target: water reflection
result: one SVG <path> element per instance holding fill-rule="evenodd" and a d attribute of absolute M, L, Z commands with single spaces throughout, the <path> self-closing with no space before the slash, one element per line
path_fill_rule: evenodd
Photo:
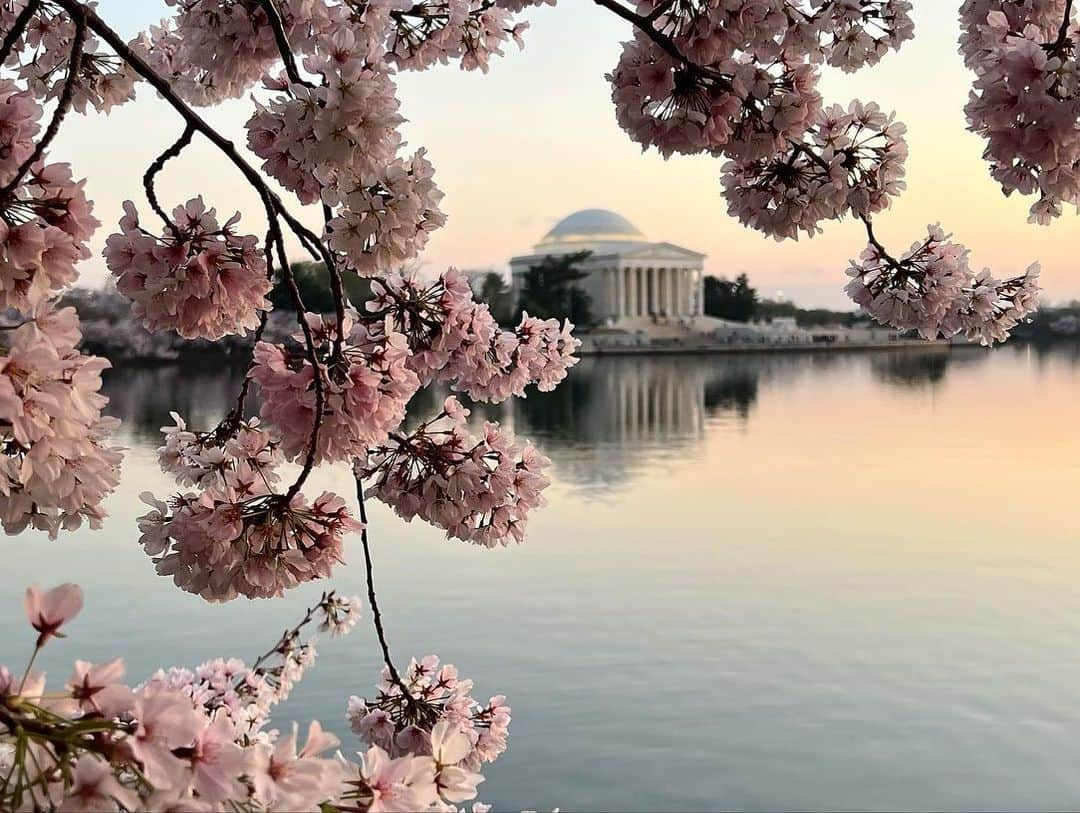
<path fill-rule="evenodd" d="M 439 652 L 490 693 L 506 692 L 515 708 L 511 748 L 490 773 L 482 797 L 498 809 L 683 810 L 875 809 L 880 810 L 1075 809 L 1080 793 L 1080 547 L 1075 542 L 1075 492 L 1080 473 L 1080 435 L 1072 418 L 1080 391 L 1080 345 L 1045 348 L 1020 345 L 989 352 L 971 349 L 639 359 L 587 358 L 558 391 L 477 410 L 476 419 L 499 418 L 539 444 L 556 463 L 550 505 L 531 520 L 528 544 L 492 551 L 450 543 L 424 523 L 401 524 L 377 501 L 370 505 L 380 597 L 397 657 Z M 240 370 L 208 364 L 111 371 L 106 384 L 133 448 L 103 531 L 80 531 L 56 544 L 19 537 L 0 571 L 0 642 L 30 642 L 18 607 L 21 590 L 35 581 L 79 580 L 90 598 L 75 641 L 58 641 L 42 654 L 49 672 L 67 676 L 72 654 L 105 660 L 125 641 L 131 676 L 143 677 L 162 664 L 195 664 L 211 656 L 257 652 L 314 596 L 299 589 L 280 601 L 207 605 L 158 578 L 134 538 L 138 491 L 175 489 L 146 452 L 173 407 L 208 425 L 231 406 Z M 373 632 L 363 627 L 344 643 L 326 643 L 319 663 L 281 712 L 280 723 L 323 719 L 348 746 L 355 745 L 342 716 L 342 693 L 366 691 L 381 662 Z M 366 590 L 354 547 L 332 585 L 349 595 Z M 316 470 L 312 487 L 349 493 L 348 467 Z M 441 392 L 419 395 L 417 413 L 437 411 Z"/>
<path fill-rule="evenodd" d="M 529 396 L 497 405 L 473 404 L 473 421 L 497 420 L 532 440 L 555 461 L 561 481 L 601 494 L 633 480 L 640 473 L 644 460 L 684 459 L 701 445 L 709 420 L 731 421 L 738 426 L 750 423 L 762 390 L 778 381 L 788 387 L 801 378 L 868 369 L 875 380 L 893 386 L 913 389 L 940 386 L 953 366 L 982 363 L 990 355 L 978 349 L 933 347 L 925 350 L 905 349 L 870 354 L 869 358 L 847 353 L 809 353 L 668 357 L 612 357 L 583 359 L 562 386 L 549 393 L 530 391 Z M 245 370 L 239 361 L 207 358 L 157 366 L 125 366 L 107 373 L 105 389 L 112 402 L 111 413 L 123 418 L 129 438 L 154 446 L 173 409 L 183 414 L 193 426 L 210 427 L 232 407 Z M 409 413 L 417 421 L 436 412 L 448 390 L 434 387 L 417 394 Z M 1057 354 L 1080 364 L 1076 350 L 1064 348 Z M 1057 352 L 1043 347 L 1043 355 Z"/>

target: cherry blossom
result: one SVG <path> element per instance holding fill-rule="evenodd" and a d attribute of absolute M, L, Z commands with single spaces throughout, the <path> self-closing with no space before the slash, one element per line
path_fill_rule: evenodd
<path fill-rule="evenodd" d="M 215 208 L 208 209 L 200 196 L 175 209 L 161 238 L 141 228 L 135 205 L 128 200 L 124 205 L 125 215 L 120 222 L 121 233 L 110 236 L 105 251 L 108 267 L 116 277 L 118 290 L 133 301 L 135 314 L 149 330 L 174 329 L 183 337 L 215 340 L 229 334 L 243 334 L 258 327 L 260 313 L 270 308 L 266 296 L 272 288 L 257 237 L 237 235 L 233 229 L 240 218 L 239 212 L 222 226 L 218 224 Z"/>
<path fill-rule="evenodd" d="M 551 483 L 544 473 L 549 461 L 531 446 L 518 444 L 512 435 L 491 423 L 484 424 L 482 437 L 471 436 L 464 419 L 468 414 L 454 398 L 449 398 L 438 416 L 424 423 L 407 436 L 394 436 L 387 445 L 375 448 L 355 465 L 357 478 L 370 482 L 365 493 L 386 503 L 408 522 L 417 516 L 446 531 L 447 536 L 489 547 L 524 541 L 529 510 L 545 503 L 542 492 Z"/>
<path fill-rule="evenodd" d="M 1038 265 L 1033 265 L 1021 276 L 1001 281 L 993 277 L 987 269 L 977 274 L 969 267 L 969 251 L 963 246 L 952 242 L 939 226 L 930 226 L 926 240 L 916 243 L 898 261 L 885 253 L 879 245 L 870 244 L 857 262 L 853 261 L 848 271 L 851 278 L 847 291 L 853 300 L 879 321 L 902 330 L 916 330 L 928 340 L 960 334 L 985 344 L 1006 340 L 1010 330 L 1036 309 L 1038 300 Z"/>
<path fill-rule="evenodd" d="M 314 452 L 314 462 L 347 460 L 364 454 L 369 446 L 384 442 L 389 432 L 404 420 L 406 404 L 421 385 L 418 376 L 408 367 L 409 353 L 404 336 L 347 316 L 340 335 L 336 323 L 309 314 L 306 318 L 316 338 L 317 367 L 325 395 L 321 418 L 321 429 Z M 286 347 L 262 342 L 256 346 L 250 377 L 260 385 L 263 420 L 280 432 L 283 455 L 290 459 L 302 458 L 309 450 L 317 398 L 313 380 L 316 374 L 306 353 L 290 352 Z"/>
<path fill-rule="evenodd" d="M 104 359 L 80 354 L 76 348 L 80 336 L 77 317 L 71 307 L 57 312 L 45 306 L 34 317 L 7 333 L 8 353 L 0 358 L 0 419 L 5 427 L 0 433 L 4 448 L 0 458 L 0 520 L 8 533 L 17 533 L 29 526 L 46 530 L 55 538 L 60 529 L 77 529 L 84 520 L 97 528 L 105 514 L 100 503 L 119 483 L 120 450 L 107 444 L 118 422 L 100 414 L 108 399 L 100 395 L 101 373 L 109 364 Z"/>
<path fill-rule="evenodd" d="M 349 699 L 348 716 L 352 730 L 371 745 L 376 746 L 393 756 L 409 753 L 432 755 L 434 746 L 450 735 L 449 726 L 461 736 L 454 736 L 454 759 L 444 758 L 440 764 L 458 766 L 471 772 L 477 771 L 483 763 L 493 763 L 506 749 L 511 710 L 502 695 L 491 698 L 485 706 L 471 697 L 473 682 L 459 677 L 456 668 L 448 663 L 440 666 L 438 657 L 432 655 L 419 660 L 413 659 L 399 682 L 385 669 L 373 701 L 354 696 Z"/>
<path fill-rule="evenodd" d="M 821 232 L 820 221 L 828 219 L 838 219 L 848 213 L 864 216 L 883 210 L 906 187 L 903 178 L 907 147 L 903 138 L 905 127 L 880 111 L 876 104 L 853 101 L 847 109 L 834 105 L 820 113 L 814 127 L 807 134 L 810 143 L 796 142 L 772 158 L 729 162 L 724 167 L 723 183 L 729 202 L 729 213 L 745 224 L 781 240 L 790 238 L 797 239 L 801 230 L 811 237 Z"/>
<path fill-rule="evenodd" d="M 1080 205 L 1080 136 L 1075 125 L 1080 113 L 1080 83 L 1076 47 L 1078 28 L 1071 16 L 1071 5 L 1059 0 L 1045 3 L 969 0 L 961 7 L 961 50 L 976 73 L 973 92 L 966 108 L 970 129 L 987 139 L 985 154 L 993 176 L 1006 194 L 1038 195 L 1030 210 L 1030 222 L 1046 224 L 1060 215 L 1062 203 Z"/>
<path fill-rule="evenodd" d="M 291 497 L 270 492 L 255 478 L 239 471 L 225 487 L 212 486 L 200 493 L 179 494 L 167 504 L 146 493 L 143 498 L 154 510 L 140 518 L 140 544 L 152 558 L 159 574 L 170 576 L 178 587 L 213 601 L 227 601 L 241 595 L 251 598 L 278 596 L 304 582 L 329 578 L 335 565 L 344 560 L 344 534 L 361 530 L 362 524 L 353 519 L 341 498 L 326 491 L 310 505 L 300 492 Z"/>
<path fill-rule="evenodd" d="M 326 593 L 251 669 L 235 658 L 219 658 L 192 670 L 172 667 L 134 688 L 124 683 L 124 663 L 120 658 L 98 666 L 77 660 L 75 675 L 63 690 L 47 691 L 44 676 L 26 669 L 21 680 L 14 679 L 11 670 L 0 665 L 0 764 L 6 778 L 0 788 L 0 803 L 6 809 L 78 810 L 229 810 L 446 811 L 452 804 L 474 798 L 483 777 L 478 771 L 477 736 L 500 725 L 504 736 L 510 709 L 499 712 L 502 721 L 491 725 L 489 713 L 465 695 L 472 683 L 457 680 L 453 667 L 446 666 L 433 676 L 437 658 L 410 667 L 409 686 L 421 708 L 444 710 L 414 751 L 400 750 L 396 757 L 373 745 L 353 763 L 326 753 L 342 744 L 316 721 L 310 723 L 301 746 L 297 724 L 288 732 L 261 729 L 269 720 L 269 708 L 284 698 L 280 690 L 297 640 L 306 624 L 332 619 L 355 601 Z M 74 597 L 82 597 L 76 585 L 64 585 L 44 594 L 32 587 L 34 629 L 57 629 L 54 618 L 75 614 Z M 258 726 L 236 711 L 256 695 L 266 701 Z M 97 702 L 109 694 L 115 701 L 106 707 Z M 276 686 L 270 699 L 258 687 Z M 455 711 L 471 715 L 459 724 Z"/>
<path fill-rule="evenodd" d="M 27 588 L 24 601 L 25 612 L 32 627 L 39 633 L 37 646 L 41 646 L 54 636 L 61 636 L 60 628 L 79 614 L 83 606 L 83 595 L 81 589 L 75 584 L 67 583 L 44 592 L 36 585 Z"/>
<path fill-rule="evenodd" d="M 523 396 L 527 387 L 533 383 L 542 391 L 550 391 L 566 377 L 568 371 L 578 360 L 573 354 L 581 343 L 571 335 L 572 324 L 555 320 L 540 320 L 525 314 L 515 331 L 502 331 L 485 304 L 473 303 L 467 279 L 455 269 L 449 269 L 432 285 L 423 285 L 411 277 L 382 278 L 373 287 L 374 297 L 366 304 L 369 312 L 383 317 L 392 328 L 406 337 L 412 352 L 410 364 L 424 383 L 434 380 L 453 381 L 455 388 L 475 400 L 500 402 L 511 396 Z"/>

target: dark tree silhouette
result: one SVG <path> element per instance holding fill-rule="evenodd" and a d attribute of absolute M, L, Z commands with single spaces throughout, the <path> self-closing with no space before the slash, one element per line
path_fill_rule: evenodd
<path fill-rule="evenodd" d="M 746 273 L 739 275 L 734 282 L 713 276 L 706 276 L 704 282 L 704 313 L 709 316 L 740 322 L 747 322 L 754 318 L 758 306 L 757 292 L 749 283 Z"/>
<path fill-rule="evenodd" d="M 517 317 L 526 312 L 539 318 L 567 318 L 576 325 L 587 326 L 594 323 L 591 299 L 584 289 L 574 284 L 589 275 L 578 267 L 591 253 L 586 251 L 562 255 L 545 257 L 537 264 L 532 266 L 524 273 L 516 310 Z"/>

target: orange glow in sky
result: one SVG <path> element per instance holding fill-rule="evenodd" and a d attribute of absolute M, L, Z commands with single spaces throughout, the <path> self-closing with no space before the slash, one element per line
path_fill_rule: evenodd
<path fill-rule="evenodd" d="M 802 304 L 844 306 L 844 268 L 866 242 L 858 222 L 828 223 L 822 236 L 779 244 L 746 229 L 727 215 L 719 184 L 720 159 L 705 157 L 662 159 L 655 153 L 643 154 L 616 126 L 604 73 L 613 66 L 630 27 L 587 0 L 562 0 L 562 5 L 531 10 L 524 53 L 511 46 L 486 76 L 447 68 L 399 77 L 409 143 L 427 148 L 445 197 L 446 227 L 435 234 L 423 259 L 429 266 L 505 269 L 508 258 L 531 247 L 556 220 L 578 208 L 599 207 L 620 211 L 651 239 L 671 241 L 708 254 L 707 272 L 731 276 L 745 271 L 766 296 L 780 290 Z M 1028 200 L 1004 197 L 988 175 L 980 139 L 967 131 L 963 111 L 971 79 L 956 51 L 958 1 L 915 3 L 916 39 L 878 65 L 850 77 L 827 68 L 821 87 L 826 101 L 875 100 L 909 126 L 908 190 L 890 210 L 876 217 L 878 234 L 895 253 L 925 234 L 926 223 L 939 222 L 973 250 L 973 264 L 1010 276 L 1039 259 L 1049 301 L 1080 298 L 1080 273 L 1074 268 L 1076 216 L 1070 212 L 1049 228 L 1026 224 Z M 65 129 L 53 152 L 86 176 L 102 222 L 98 246 L 119 219 L 124 197 L 140 198 L 139 178 L 150 160 L 180 132 L 178 121 L 168 109 L 143 89 L 137 102 L 113 113 L 111 122 L 96 116 Z M 251 232 L 259 233 L 258 208 L 235 172 L 205 147 L 194 151 L 165 174 L 160 186 L 163 199 L 179 202 L 200 193 L 221 209 L 250 211 Z M 162 0 L 100 0 L 101 14 L 131 35 L 167 12 Z M 246 99 L 211 112 L 211 117 L 243 144 L 242 123 L 251 107 Z M 85 280 L 99 283 L 107 273 L 97 257 L 86 266 Z"/>

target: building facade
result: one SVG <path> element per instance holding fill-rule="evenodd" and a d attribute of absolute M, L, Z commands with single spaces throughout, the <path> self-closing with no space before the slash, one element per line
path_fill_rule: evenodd
<path fill-rule="evenodd" d="M 585 209 L 563 218 L 533 248 L 532 252 L 511 258 L 512 290 L 516 301 L 520 293 L 523 274 L 546 257 L 584 251 L 591 253 L 579 268 L 588 274 L 579 284 L 591 298 L 593 313 L 599 322 L 608 326 L 633 330 L 655 326 L 659 323 L 688 324 L 703 314 L 703 267 L 705 255 L 667 242 L 651 242 L 624 217 L 608 210 Z"/>

